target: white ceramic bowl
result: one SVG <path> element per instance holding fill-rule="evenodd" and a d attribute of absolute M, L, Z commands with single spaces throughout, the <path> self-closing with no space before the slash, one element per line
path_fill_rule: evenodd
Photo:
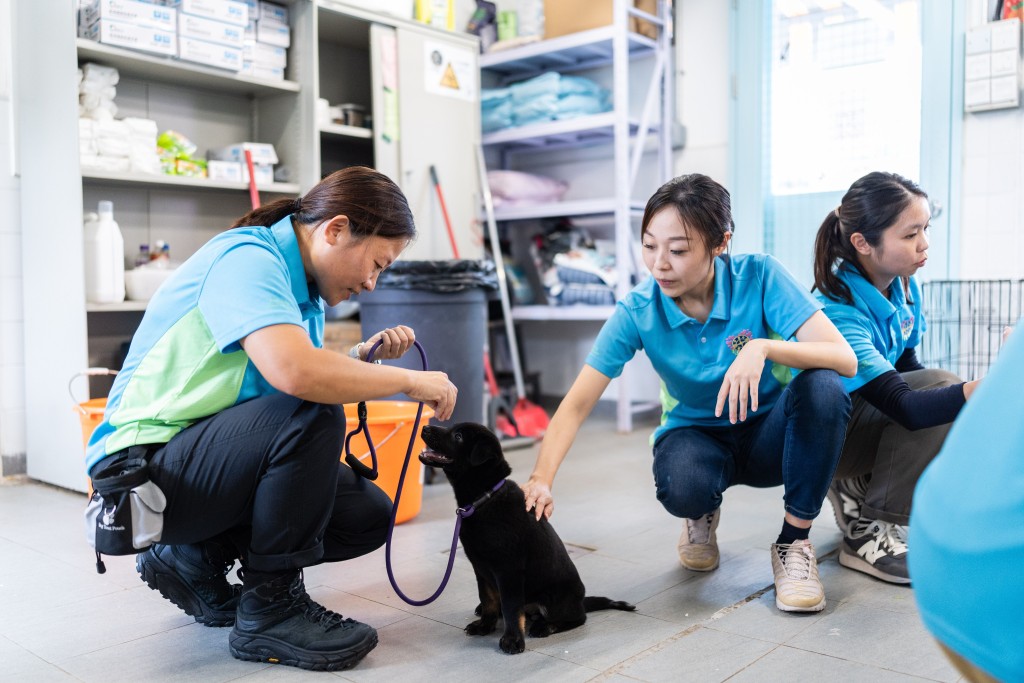
<path fill-rule="evenodd" d="M 175 271 L 174 267 L 141 266 L 125 272 L 125 282 L 127 299 L 138 301 L 149 301 L 159 288 Z"/>

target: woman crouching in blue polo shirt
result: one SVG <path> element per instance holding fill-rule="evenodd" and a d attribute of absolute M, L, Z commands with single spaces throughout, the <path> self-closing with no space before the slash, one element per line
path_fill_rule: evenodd
<path fill-rule="evenodd" d="M 820 311 L 821 306 L 769 255 L 730 256 L 726 251 L 734 228 L 728 190 L 706 176 L 694 173 L 667 182 L 647 202 L 641 225 L 644 264 L 652 275 L 621 300 L 599 334 L 583 368 L 552 420 L 525 490 L 527 510 L 534 509 L 537 518 L 553 514 L 552 482 L 580 427 L 612 379 L 639 350 L 644 350 L 662 380 L 663 420 L 653 437 L 653 468 L 657 498 L 669 513 L 685 520 L 677 551 L 682 566 L 693 571 L 712 571 L 720 563 L 716 535 L 724 490 L 735 484 L 763 487 L 784 486 L 784 523 L 771 553 L 778 608 L 785 611 L 820 611 L 826 606 L 814 551 L 808 537 L 811 522 L 819 513 L 840 453 L 851 404 L 837 373 L 853 376 L 856 357 L 834 325 Z M 788 382 L 790 367 L 807 369 Z"/>
<path fill-rule="evenodd" d="M 891 583 L 910 584 L 907 566 L 907 529 L 913 492 L 920 474 L 939 451 L 950 426 L 978 382 L 963 382 L 950 372 L 922 367 L 915 350 L 926 327 L 921 308 L 921 292 L 913 275 L 927 262 L 929 211 L 928 197 L 914 182 L 893 173 L 873 172 L 856 181 L 820 226 L 815 243 L 815 288 L 828 316 L 841 331 L 858 356 L 857 376 L 843 381 L 852 396 L 853 409 L 840 462 L 828 494 L 844 537 L 839 556 L 840 564 Z"/>

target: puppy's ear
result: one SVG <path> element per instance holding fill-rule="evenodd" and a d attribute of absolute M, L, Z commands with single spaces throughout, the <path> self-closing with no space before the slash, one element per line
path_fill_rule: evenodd
<path fill-rule="evenodd" d="M 471 465 L 476 466 L 480 465 L 490 460 L 496 459 L 501 456 L 500 444 L 498 444 L 489 439 L 477 439 L 469 455 L 469 461 Z"/>

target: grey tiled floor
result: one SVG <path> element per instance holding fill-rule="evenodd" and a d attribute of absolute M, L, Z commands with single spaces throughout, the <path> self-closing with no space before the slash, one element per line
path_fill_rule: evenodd
<path fill-rule="evenodd" d="M 305 582 L 312 596 L 330 608 L 375 626 L 381 642 L 355 669 L 336 673 L 316 673 L 234 660 L 227 651 L 228 629 L 206 628 L 195 623 L 138 580 L 132 558 L 106 558 L 107 574 L 97 575 L 82 531 L 81 512 L 84 496 L 18 478 L 0 483 L 0 681 L 283 681 L 333 678 L 354 681 L 615 681 L 958 681 L 957 672 L 948 665 L 919 621 L 911 589 L 884 584 L 838 566 L 834 553 L 839 537 L 827 503 L 812 532 L 828 600 L 827 609 L 815 615 L 784 614 L 775 609 L 768 549 L 781 524 L 781 489 L 734 488 L 727 493 L 719 534 L 722 558 L 719 570 L 703 576 L 679 568 L 674 549 L 680 527 L 654 500 L 646 424 L 630 435 L 618 435 L 611 420 L 593 419 L 586 424 L 556 483 L 556 512 L 552 521 L 572 553 L 589 593 L 637 603 L 637 613 L 597 612 L 581 628 L 542 639 L 527 639 L 527 652 L 511 657 L 498 651 L 497 636 L 467 637 L 462 631 L 477 602 L 471 569 L 460 550 L 449 586 L 430 606 L 410 607 L 395 595 L 386 577 L 384 549 L 354 561 L 308 569 Z M 396 529 L 392 557 L 394 570 L 402 591 L 414 598 L 430 596 L 442 578 L 454 524 L 454 500 L 446 481 L 426 486 L 421 514 Z M 516 480 L 523 482 L 535 459 L 536 448 L 509 452 Z"/>

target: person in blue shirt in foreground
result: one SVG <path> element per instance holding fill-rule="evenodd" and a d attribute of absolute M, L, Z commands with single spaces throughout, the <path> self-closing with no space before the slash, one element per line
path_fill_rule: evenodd
<path fill-rule="evenodd" d="M 965 382 L 950 372 L 922 366 L 915 352 L 927 325 L 921 310 L 922 293 L 914 276 L 928 259 L 928 230 L 931 213 L 926 193 L 912 181 L 892 173 L 872 172 L 853 183 L 837 208 L 830 212 L 818 230 L 815 247 L 815 286 L 826 315 L 834 322 L 858 355 L 857 376 L 842 381 L 852 397 L 853 407 L 841 458 L 829 494 L 838 524 L 844 535 L 839 554 L 839 564 L 891 583 L 909 584 L 907 529 L 914 487 L 920 474 L 938 452 L 954 419 L 979 382 Z"/>
<path fill-rule="evenodd" d="M 555 474 L 583 423 L 611 381 L 638 350 L 644 350 L 662 381 L 663 420 L 653 437 L 653 471 L 657 498 L 671 515 L 684 520 L 677 551 L 682 567 L 695 571 L 712 571 L 720 564 L 716 534 L 724 490 L 739 483 L 762 488 L 783 485 L 784 519 L 779 537 L 770 549 L 778 609 L 785 611 L 819 611 L 825 608 L 825 593 L 818 577 L 816 554 L 808 538 L 811 523 L 819 513 L 840 454 L 851 403 L 838 375 L 852 376 L 857 369 L 854 353 L 811 295 L 773 258 L 762 254 L 730 256 L 727 251 L 734 227 L 728 190 L 704 174 L 690 174 L 668 181 L 648 200 L 641 223 L 643 262 L 651 275 L 621 300 L 600 332 L 580 374 L 555 413 L 541 445 L 536 465 L 524 489 L 527 510 L 550 517 L 554 508 L 551 490 Z M 804 370 L 791 379 L 790 367 Z"/>
<path fill-rule="evenodd" d="M 984 381 L 954 423 L 938 456 L 926 467 L 916 486 L 910 518 L 910 541 L 914 550 L 909 559 L 921 619 L 968 681 L 1024 681 L 1024 422 L 1021 418 L 1020 380 L 1024 375 L 1024 334 L 1012 334 Z"/>

